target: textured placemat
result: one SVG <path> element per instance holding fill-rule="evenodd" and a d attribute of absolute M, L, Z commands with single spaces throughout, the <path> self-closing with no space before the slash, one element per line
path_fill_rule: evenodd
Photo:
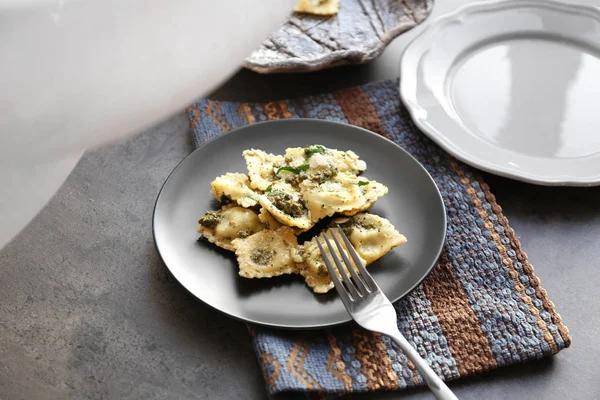
<path fill-rule="evenodd" d="M 396 142 L 419 160 L 434 178 L 443 196 L 448 215 L 447 239 L 442 257 L 430 276 L 408 296 L 395 304 L 400 330 L 439 375 L 448 380 L 554 354 L 571 344 L 569 333 L 534 273 L 533 269 L 489 188 L 472 169 L 454 159 L 417 130 L 399 99 L 397 81 L 384 81 L 322 95 L 293 100 L 254 104 L 202 100 L 189 108 L 190 125 L 196 145 L 237 127 L 260 121 L 287 118 L 316 118 L 344 122 L 372 130 Z M 315 331 L 280 331 L 257 326 L 250 327 L 261 368 L 270 394 L 288 391 L 350 392 L 384 389 L 400 389 L 424 384 L 414 367 L 387 337 L 365 331 L 352 323 L 334 329 Z"/>

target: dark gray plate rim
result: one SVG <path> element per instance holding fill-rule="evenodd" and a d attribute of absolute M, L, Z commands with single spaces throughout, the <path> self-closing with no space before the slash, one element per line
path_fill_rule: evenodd
<path fill-rule="evenodd" d="M 157 208 L 164 190 L 169 181 L 188 160 L 197 152 L 201 151 L 208 145 L 223 139 L 223 137 L 238 134 L 248 128 L 267 124 L 312 123 L 339 125 L 361 131 L 365 134 L 386 142 L 411 160 L 424 172 L 435 189 L 443 212 L 443 229 L 442 240 L 439 244 L 438 249 L 430 265 L 423 270 L 422 277 L 416 281 L 409 289 L 399 295 L 388 299 L 393 303 L 407 296 L 425 280 L 431 273 L 442 253 L 447 231 L 447 214 L 442 196 L 432 177 L 419 161 L 408 152 L 397 144 L 387 138 L 376 133 L 358 126 L 332 121 L 310 118 L 303 118 L 299 119 L 286 119 L 260 122 L 236 128 L 207 141 L 183 159 L 166 178 L 159 191 L 153 208 L 152 225 L 153 240 L 155 248 L 165 266 L 181 286 L 189 293 L 204 304 L 219 312 L 239 321 L 274 328 L 296 330 L 321 329 L 343 324 L 353 321 L 349 314 L 346 318 L 327 323 L 315 324 L 306 324 L 301 326 L 259 321 L 239 315 L 227 312 L 206 301 L 188 289 L 185 283 L 179 280 L 164 258 L 157 240 L 156 228 Z"/>

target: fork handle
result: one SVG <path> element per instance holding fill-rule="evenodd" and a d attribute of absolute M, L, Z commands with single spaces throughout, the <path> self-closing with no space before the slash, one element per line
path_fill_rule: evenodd
<path fill-rule="evenodd" d="M 459 400 L 453 393 L 431 368 L 429 365 L 409 343 L 399 330 L 395 332 L 387 334 L 396 342 L 406 355 L 413 363 L 427 384 L 429 388 L 438 400 Z"/>

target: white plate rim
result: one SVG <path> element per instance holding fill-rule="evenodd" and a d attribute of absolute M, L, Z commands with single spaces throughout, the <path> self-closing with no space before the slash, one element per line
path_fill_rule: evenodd
<path fill-rule="evenodd" d="M 416 74 L 417 64 L 413 60 L 427 51 L 427 39 L 434 34 L 449 24 L 458 23 L 469 14 L 481 12 L 497 12 L 513 8 L 536 7 L 595 19 L 600 25 L 600 7 L 589 5 L 561 2 L 553 0 L 509 0 L 495 1 L 491 0 L 464 5 L 452 12 L 439 17 L 430 24 L 410 42 L 401 56 L 400 65 L 400 77 L 399 90 L 401 99 L 416 126 L 438 145 L 458 159 L 481 170 L 497 175 L 529 183 L 545 186 L 568 186 L 583 187 L 600 185 L 600 172 L 589 176 L 579 176 L 566 172 L 559 175 L 549 175 L 539 172 L 523 170 L 519 168 L 510 168 L 480 157 L 458 147 L 430 121 L 421 116 L 428 106 L 421 106 L 409 92 L 409 78 L 416 79 Z M 595 158 L 600 158 L 600 154 L 579 158 L 580 162 Z M 495 146 L 498 150 L 505 151 L 501 147 Z"/>

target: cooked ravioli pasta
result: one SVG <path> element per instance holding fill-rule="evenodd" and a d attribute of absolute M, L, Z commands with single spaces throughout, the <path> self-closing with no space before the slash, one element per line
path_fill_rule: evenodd
<path fill-rule="evenodd" d="M 225 173 L 227 174 L 217 177 L 211 184 L 211 192 L 216 199 L 222 202 L 224 197 L 228 198 L 236 202 L 243 207 L 251 207 L 257 205 L 257 195 L 249 186 L 249 179 L 245 174 L 237 173 Z"/>
<path fill-rule="evenodd" d="M 300 274 L 315 293 L 325 293 L 334 287 L 318 247 L 316 236 L 299 245 L 297 235 L 318 234 L 316 224 L 331 217 L 340 224 L 365 265 L 372 263 L 406 240 L 389 221 L 376 215 L 364 212 L 389 191 L 382 183 L 360 176 L 368 167 L 354 151 L 342 151 L 319 145 L 312 145 L 304 147 L 288 148 L 283 155 L 271 154 L 259 149 L 249 149 L 242 152 L 249 174 L 228 172 L 211 182 L 211 192 L 219 202 L 233 201 L 216 211 L 208 211 L 200 218 L 198 230 L 208 241 L 227 250 L 235 252 L 239 266 L 239 275 L 245 278 L 266 278 L 286 274 Z M 329 253 L 328 246 L 323 247 Z"/>
<path fill-rule="evenodd" d="M 261 207 L 258 217 L 261 222 L 266 225 L 267 229 L 274 230 L 282 226 L 282 224 L 274 218 L 272 214 L 267 211 L 266 209 Z"/>
<path fill-rule="evenodd" d="M 316 15 L 327 16 L 331 16 L 337 14 L 339 11 L 340 4 L 340 0 L 299 0 L 294 9 L 295 12 L 312 14 Z"/>
<path fill-rule="evenodd" d="M 383 196 L 388 193 L 388 188 L 384 185 L 376 181 L 372 180 L 363 179 L 359 179 L 359 185 L 361 189 L 362 193 L 364 197 L 364 203 L 360 206 L 351 210 L 342 212 L 344 215 L 351 216 L 365 210 L 369 209 L 377 200 Z"/>
<path fill-rule="evenodd" d="M 244 239 L 265 228 L 264 224 L 260 221 L 256 212 L 250 209 L 245 208 L 232 204 L 223 206 L 219 211 L 207 211 L 204 216 L 199 219 L 199 224 L 198 231 L 210 242 L 226 250 L 235 251 L 231 241 L 238 238 Z"/>
<path fill-rule="evenodd" d="M 263 208 L 267 210 L 274 218 L 282 224 L 295 227 L 302 229 L 308 229 L 314 224 L 309 217 L 306 207 L 302 198 L 302 194 L 290 184 L 285 182 L 280 181 L 272 184 L 266 194 L 259 196 L 259 202 Z"/>
<path fill-rule="evenodd" d="M 298 269 L 297 265 L 292 258 L 292 250 L 298 246 L 297 239 L 293 231 L 290 227 L 283 226 L 275 230 L 263 230 L 252 235 L 245 239 L 234 239 L 232 242 L 239 265 L 239 275 L 246 278 L 267 278 L 287 274 L 297 273 Z"/>
<path fill-rule="evenodd" d="M 263 191 L 270 186 L 276 178 L 275 171 L 275 165 L 283 164 L 284 157 L 279 155 L 275 155 L 267 153 L 261 150 L 253 149 L 245 150 L 242 154 L 246 162 L 251 188 Z"/>
<path fill-rule="evenodd" d="M 356 182 L 356 177 L 349 173 L 339 173 L 334 177 L 321 183 L 310 180 L 306 180 L 301 183 L 301 191 L 307 207 L 310 212 L 310 217 L 312 221 L 317 221 L 334 214 L 355 209 L 363 206 L 366 202 L 365 198 L 360 188 Z"/>
<path fill-rule="evenodd" d="M 301 263 L 300 273 L 304 278 L 306 283 L 316 293 L 325 293 L 334 287 L 327 268 L 317 244 L 318 237 L 314 237 L 311 241 L 305 243 L 303 247 L 295 254 L 294 258 Z M 332 231 L 328 231 L 327 235 L 327 239 L 334 250 L 334 253 L 341 261 L 342 257 L 339 250 L 330 237 Z M 320 241 L 328 257 L 332 259 L 331 251 L 325 242 Z M 343 250 L 346 256 L 351 259 L 344 245 Z M 361 258 L 363 265 L 367 264 L 365 260 Z M 346 273 L 350 273 L 346 268 Z M 339 272 L 338 275 L 341 279 Z"/>
<path fill-rule="evenodd" d="M 377 260 L 387 253 L 393 248 L 407 242 L 405 236 L 397 232 L 393 225 L 386 219 L 376 215 L 367 213 L 360 213 L 355 215 L 348 221 L 341 225 L 344 232 L 349 239 L 357 253 L 369 264 Z"/>
<path fill-rule="evenodd" d="M 356 175 L 365 171 L 367 167 L 365 162 L 358 157 L 353 151 L 341 151 L 324 147 L 320 145 L 313 145 L 302 148 L 290 148 L 286 149 L 283 165 L 279 165 L 278 168 L 285 171 L 298 173 L 304 178 L 315 179 L 321 181 L 328 179 L 339 173 L 347 172 Z"/>

